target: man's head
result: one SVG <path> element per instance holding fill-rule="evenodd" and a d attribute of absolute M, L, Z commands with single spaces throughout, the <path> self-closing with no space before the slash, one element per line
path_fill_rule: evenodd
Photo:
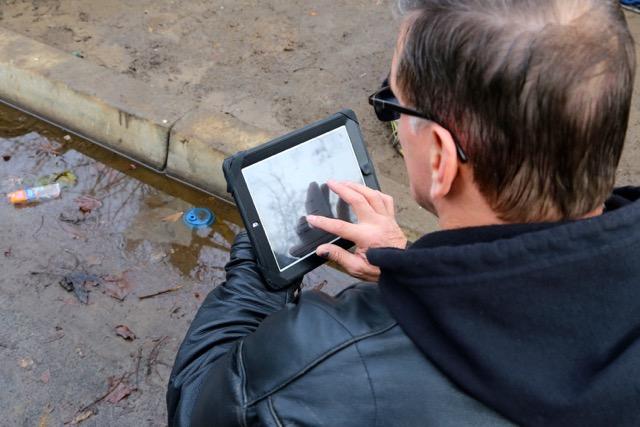
<path fill-rule="evenodd" d="M 442 199 L 473 187 L 501 221 L 523 222 L 581 218 L 599 208 L 613 187 L 627 127 L 635 68 L 635 49 L 623 15 L 616 0 L 404 0 L 399 3 L 406 15 L 392 69 L 392 87 L 401 102 L 439 120 L 421 124 L 418 119 L 402 115 L 400 131 L 414 197 L 425 207 L 433 207 Z M 461 164 L 454 149 L 458 142 L 470 160 L 467 165 Z"/>

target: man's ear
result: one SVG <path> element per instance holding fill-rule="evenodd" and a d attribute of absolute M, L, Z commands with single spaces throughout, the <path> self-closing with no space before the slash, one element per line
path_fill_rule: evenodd
<path fill-rule="evenodd" d="M 459 165 L 455 141 L 449 131 L 435 123 L 431 128 L 433 142 L 430 148 L 429 158 L 432 174 L 430 196 L 433 201 L 443 198 L 448 195 L 451 190 L 454 181 L 458 173 L 458 169 Z"/>

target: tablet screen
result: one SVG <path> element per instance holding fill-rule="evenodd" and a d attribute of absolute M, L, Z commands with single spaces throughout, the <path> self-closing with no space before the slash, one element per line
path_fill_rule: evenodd
<path fill-rule="evenodd" d="M 327 180 L 356 182 L 364 185 L 364 180 L 346 128 L 342 126 L 268 158 L 243 168 L 242 173 L 260 220 L 260 224 L 252 224 L 263 228 L 280 271 L 284 270 L 313 254 L 318 245 L 338 240 L 336 236 L 311 228 L 304 217 L 311 214 L 337 218 L 352 222 L 356 220 L 348 205 L 326 187 Z"/>

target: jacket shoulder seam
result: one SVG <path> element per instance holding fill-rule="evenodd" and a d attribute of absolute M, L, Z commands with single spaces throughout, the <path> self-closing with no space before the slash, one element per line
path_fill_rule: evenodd
<path fill-rule="evenodd" d="M 269 390 L 257 396 L 246 402 L 245 406 L 248 407 L 269 396 L 286 386 L 332 355 L 350 346 L 357 342 L 385 332 L 396 326 L 397 322 L 393 320 L 382 326 L 366 333 L 354 336 L 348 328 L 340 321 L 323 307 L 319 304 L 309 301 L 307 302 L 324 312 L 347 331 L 351 338 L 331 348 L 308 363 L 296 372 L 283 380 Z M 247 382 L 245 377 L 243 374 L 243 382 Z"/>
<path fill-rule="evenodd" d="M 373 427 L 377 427 L 378 416 L 378 412 L 377 399 L 372 380 L 369 371 L 368 367 L 361 353 L 357 341 L 355 344 L 355 348 L 358 354 L 367 376 L 367 380 L 370 388 L 373 400 L 374 406 L 374 420 Z"/>
<path fill-rule="evenodd" d="M 269 396 L 267 399 L 269 410 L 272 416 L 273 417 L 277 427 L 283 427 L 283 425 L 280 420 L 275 410 L 275 408 L 273 404 L 272 396 Z"/>
<path fill-rule="evenodd" d="M 241 380 L 241 395 L 242 401 L 241 408 L 240 421 L 242 427 L 247 427 L 246 412 L 248 405 L 246 404 L 247 400 L 246 385 L 246 374 L 243 353 L 244 344 L 244 340 L 241 340 L 238 347 L 238 353 L 239 365 Z"/>

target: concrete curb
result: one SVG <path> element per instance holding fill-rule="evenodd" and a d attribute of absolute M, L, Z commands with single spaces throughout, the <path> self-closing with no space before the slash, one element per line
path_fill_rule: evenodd
<path fill-rule="evenodd" d="M 231 115 L 204 109 L 196 109 L 178 121 L 172 129 L 169 144 L 166 172 L 168 176 L 173 177 L 208 191 L 220 197 L 230 200 L 221 166 L 225 158 L 239 151 L 248 149 L 274 138 L 276 134 L 259 129 L 243 122 Z"/>
<path fill-rule="evenodd" d="M 140 82 L 10 31 L 0 28 L 0 98 L 8 103 L 31 112 L 67 129 L 158 170 L 164 169 L 167 158 L 170 127 L 192 106 L 172 99 Z"/>
<path fill-rule="evenodd" d="M 199 108 L 193 101 L 177 98 L 137 80 L 97 65 L 0 27 L 0 100 L 28 112 L 91 141 L 132 159 L 170 177 L 213 195 L 230 201 L 221 167 L 223 159 L 236 152 L 253 147 L 277 136 L 274 132 L 262 130 L 231 115 L 213 109 Z M 383 189 L 395 197 L 399 222 L 411 240 L 419 237 L 421 229 L 435 229 L 435 219 L 419 208 L 410 198 L 406 187 L 383 176 L 379 176 Z"/>

